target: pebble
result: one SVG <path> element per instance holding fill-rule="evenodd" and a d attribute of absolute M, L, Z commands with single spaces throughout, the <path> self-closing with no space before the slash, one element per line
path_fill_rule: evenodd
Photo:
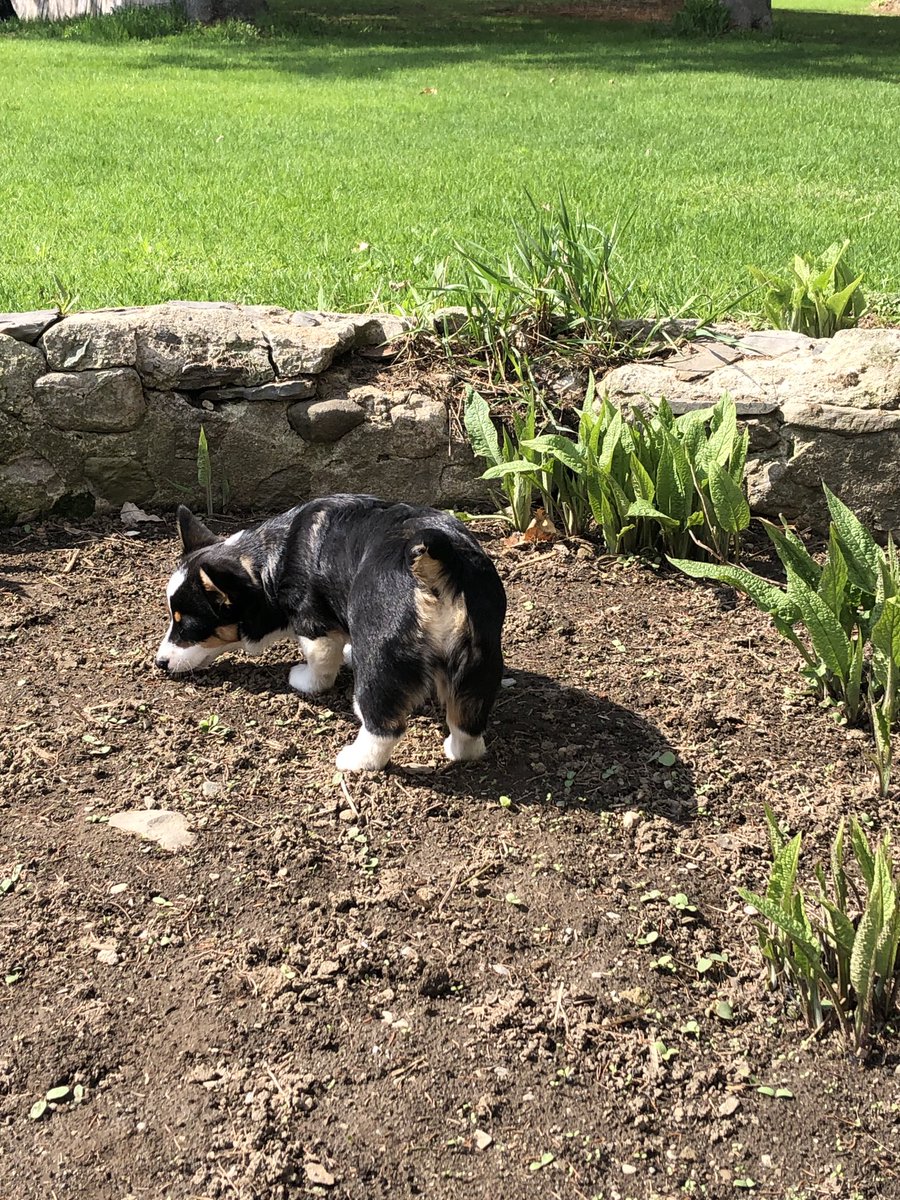
<path fill-rule="evenodd" d="M 476 1129 L 474 1135 L 474 1139 L 477 1149 L 481 1150 L 485 1150 L 493 1143 L 493 1139 L 491 1135 L 485 1131 L 480 1129 Z"/>

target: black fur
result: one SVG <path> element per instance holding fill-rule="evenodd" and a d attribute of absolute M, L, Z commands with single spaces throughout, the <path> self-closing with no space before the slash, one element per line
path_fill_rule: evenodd
<path fill-rule="evenodd" d="M 182 506 L 178 511 L 184 579 L 169 599 L 174 618 L 167 644 L 180 647 L 231 639 L 257 643 L 282 629 L 312 640 L 339 633 L 351 641 L 357 706 L 367 731 L 382 738 L 401 734 L 411 712 L 434 688 L 446 702 L 450 723 L 473 738 L 484 733 L 502 673 L 501 631 L 506 609 L 506 596 L 494 566 L 470 532 L 454 518 L 437 510 L 383 501 L 370 496 L 336 495 L 309 502 L 223 542 Z"/>

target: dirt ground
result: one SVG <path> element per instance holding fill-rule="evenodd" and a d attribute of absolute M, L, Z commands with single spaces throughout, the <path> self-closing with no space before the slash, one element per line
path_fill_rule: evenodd
<path fill-rule="evenodd" d="M 508 589 L 507 674 L 482 764 L 448 765 L 440 756 L 441 726 L 431 710 L 418 717 L 386 775 L 336 777 L 333 757 L 354 732 L 349 671 L 318 704 L 289 692 L 287 646 L 254 663 L 234 656 L 187 682 L 165 679 L 151 665 L 165 626 L 164 587 L 176 553 L 170 524 L 129 539 L 117 522 L 0 532 L 0 880 L 0 1194 L 5 1200 L 344 1197 L 643 1200 L 647 1197 L 900 1197 L 898 1054 L 857 1064 L 834 1037 L 807 1044 L 805 1029 L 763 985 L 754 932 L 735 887 L 762 885 L 767 861 L 763 801 L 806 835 L 810 866 L 841 813 L 856 813 L 878 830 L 896 815 L 896 801 L 876 802 L 863 735 L 841 729 L 804 694 L 792 654 L 744 599 L 651 568 L 602 558 L 588 545 L 514 550 L 488 539 Z M 177 809 L 198 836 L 192 847 L 176 854 L 106 824 L 117 810 L 144 806 Z M 33 1118 L 33 1106 L 58 1086 L 68 1095 Z M 698 973 L 697 958 L 712 951 L 726 960 Z"/>

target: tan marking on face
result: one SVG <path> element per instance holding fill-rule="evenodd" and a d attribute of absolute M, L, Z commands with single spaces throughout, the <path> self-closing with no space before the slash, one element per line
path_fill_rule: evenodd
<path fill-rule="evenodd" d="M 218 596 L 224 605 L 230 605 L 230 599 L 224 591 L 216 585 L 204 569 L 200 567 L 199 576 L 202 587 L 209 593 Z"/>
<path fill-rule="evenodd" d="M 172 619 L 176 624 L 181 622 L 182 618 L 182 614 L 178 611 L 174 611 L 172 614 Z"/>
<path fill-rule="evenodd" d="M 239 640 L 238 633 L 238 628 L 236 624 L 217 627 L 214 635 L 206 639 L 198 644 L 207 649 L 218 649 L 226 645 L 233 644 Z"/>

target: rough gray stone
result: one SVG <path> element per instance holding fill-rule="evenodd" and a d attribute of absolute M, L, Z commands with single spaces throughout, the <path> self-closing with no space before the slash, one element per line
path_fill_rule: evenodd
<path fill-rule="evenodd" d="M 10 336 L 0 333 L 0 414 L 23 417 L 31 409 L 34 381 L 46 371 L 46 363 L 43 354 L 36 348 L 17 340 Z"/>
<path fill-rule="evenodd" d="M 746 357 L 697 379 L 685 380 L 663 362 L 637 362 L 616 368 L 606 375 L 601 383 L 615 403 L 636 403 L 643 397 L 655 400 L 664 395 L 670 403 L 713 403 L 726 391 L 739 403 L 773 403 L 781 407 L 792 401 L 848 408 L 892 410 L 900 407 L 900 329 L 843 330 L 832 339 L 808 340 L 774 358 Z"/>
<path fill-rule="evenodd" d="M 84 474 L 98 496 L 111 505 L 118 508 L 126 501 L 145 504 L 152 500 L 157 488 L 142 462 L 135 458 L 98 455 L 84 458 Z"/>
<path fill-rule="evenodd" d="M 65 485 L 52 464 L 40 455 L 26 452 L 0 465 L 0 522 L 9 523 L 18 520 L 28 520 L 47 513 L 65 490 Z"/>
<path fill-rule="evenodd" d="M 260 322 L 271 356 L 271 360 L 279 377 L 290 378 L 306 374 L 318 374 L 327 369 L 337 355 L 347 350 L 353 345 L 356 331 L 351 321 L 331 322 L 308 326 L 277 320 L 268 320 Z"/>
<path fill-rule="evenodd" d="M 68 315 L 65 319 L 50 327 L 42 336 L 39 343 L 45 353 L 49 370 L 56 371 L 135 367 L 137 362 L 136 330 L 143 310 L 130 308 L 102 310 Z"/>
<path fill-rule="evenodd" d="M 61 314 L 58 308 L 16 313 L 0 313 L 0 333 L 30 344 L 34 344 L 50 326 L 60 319 Z"/>
<path fill-rule="evenodd" d="M 146 407 L 139 377 L 130 367 L 106 370 L 49 373 L 38 378 L 34 385 L 36 403 L 44 418 L 57 429 L 99 432 L 121 432 L 135 429 L 143 418 Z"/>
<path fill-rule="evenodd" d="M 393 442 L 397 453 L 407 458 L 426 458 L 448 447 L 448 420 L 445 406 L 421 394 L 412 393 L 404 402 L 391 408 L 393 432 Z"/>
<path fill-rule="evenodd" d="M 297 403 L 288 410 L 288 419 L 291 426 L 304 440 L 311 442 L 334 443 L 365 421 L 365 411 L 353 401 L 348 399 L 329 399 Z"/>
<path fill-rule="evenodd" d="M 206 390 L 200 393 L 200 399 L 214 402 L 251 401 L 281 401 L 305 399 L 316 395 L 317 381 L 315 376 L 308 378 L 269 383 L 253 387 L 241 387 Z"/>

